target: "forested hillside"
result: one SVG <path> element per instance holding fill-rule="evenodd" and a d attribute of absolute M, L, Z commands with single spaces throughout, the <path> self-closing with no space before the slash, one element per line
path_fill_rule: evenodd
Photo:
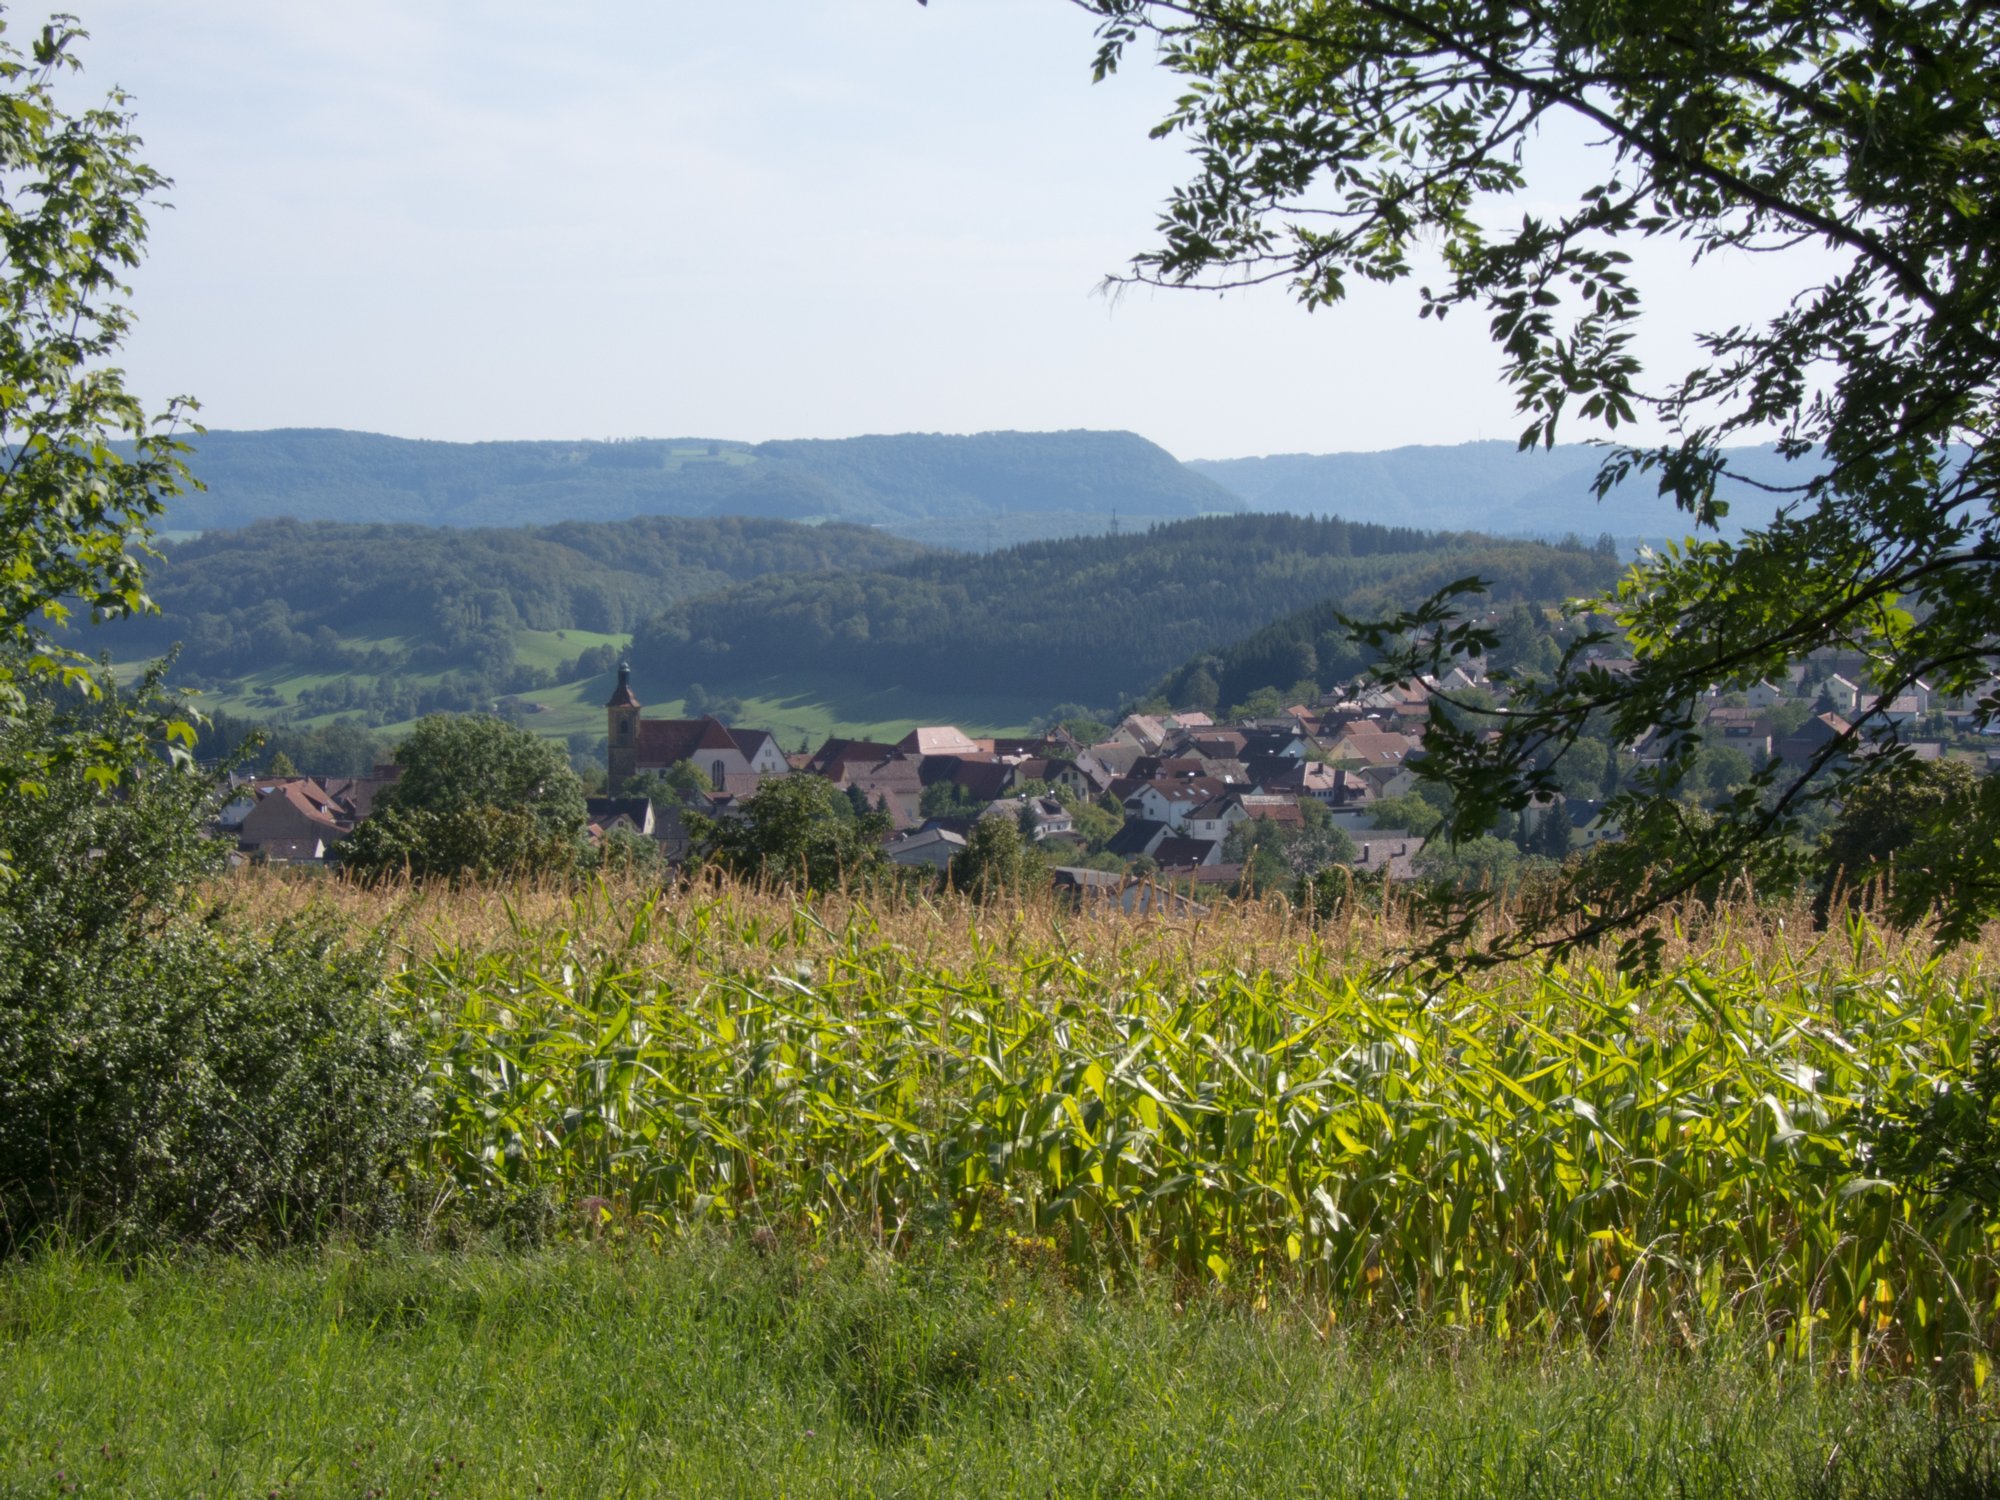
<path fill-rule="evenodd" d="M 547 524 L 565 520 L 621 520 L 637 515 L 738 516 L 858 522 L 889 527 L 956 526 L 950 540 L 981 546 L 989 519 L 1018 538 L 1023 524 L 1044 536 L 1088 528 L 1089 517 L 1176 518 L 1245 509 L 1235 494 L 1179 465 L 1168 452 L 1132 434 L 1113 432 L 922 434 L 748 444 L 706 439 L 456 443 L 408 440 L 339 430 L 302 429 L 261 432 L 214 431 L 195 439 L 191 468 L 208 488 L 177 499 L 166 524 L 183 531 L 237 526 L 273 517 L 467 526 Z"/>
<path fill-rule="evenodd" d="M 1212 709 L 1245 703 L 1269 689 L 1288 701 L 1309 684 L 1324 688 L 1352 679 L 1370 665 L 1369 655 L 1354 641 L 1338 616 L 1361 617 L 1387 614 L 1391 607 L 1406 607 L 1460 577 L 1476 574 L 1491 586 L 1486 600 L 1496 606 L 1527 602 L 1550 603 L 1604 589 L 1616 579 L 1619 564 L 1614 548 L 1569 545 L 1520 544 L 1516 552 L 1496 543 L 1484 551 L 1456 550 L 1346 597 L 1326 598 L 1276 620 L 1217 650 L 1201 651 L 1182 662 L 1157 683 L 1151 695 L 1176 708 Z M 1517 628 L 1508 636 L 1517 646 L 1524 633 Z"/>
<path fill-rule="evenodd" d="M 393 722 L 436 708 L 486 707 L 499 694 L 525 692 L 607 670 L 621 638 L 668 602 L 770 573 L 885 567 L 922 555 L 918 545 L 873 529 L 842 524 L 811 526 L 772 520 L 651 517 L 615 523 L 571 522 L 543 528 L 471 529 L 276 520 L 167 545 L 148 582 L 161 612 L 93 629 L 77 638 L 122 659 L 159 656 L 178 643 L 177 682 L 227 694 L 252 675 L 265 679 L 264 697 L 312 713 L 351 712 L 375 722 Z M 300 679 L 290 694 L 269 684 L 275 677 Z"/>
<path fill-rule="evenodd" d="M 1217 481 L 1256 509 L 1347 517 L 1445 529 L 1478 529 L 1493 534 L 1593 538 L 1605 532 L 1623 540 L 1679 538 L 1690 531 L 1690 518 L 1657 495 L 1653 481 L 1637 475 L 1600 504 L 1590 488 L 1606 450 L 1581 443 L 1521 451 L 1512 442 L 1490 441 L 1449 446 L 1415 446 L 1377 452 L 1294 454 L 1187 463 L 1187 467 Z M 1732 463 L 1766 484 L 1797 484 L 1804 475 L 1766 447 L 1731 450 Z M 1768 521 L 1777 504 L 1771 495 L 1742 484 L 1724 488 L 1731 507 L 1727 530 Z"/>
<path fill-rule="evenodd" d="M 1604 560 L 1539 544 L 1284 516 L 1253 515 L 1171 523 L 1141 533 L 1028 544 L 985 555 L 929 554 L 889 569 L 832 576 L 774 575 L 676 604 L 639 629 L 631 648 L 636 684 L 648 700 L 680 697 L 690 685 L 749 698 L 805 674 L 833 683 L 868 683 L 924 692 L 967 691 L 1106 705 L 1137 693 L 1196 652 L 1223 646 L 1307 605 L 1409 600 L 1472 571 L 1492 579 L 1500 598 L 1558 598 L 1610 567 Z"/>

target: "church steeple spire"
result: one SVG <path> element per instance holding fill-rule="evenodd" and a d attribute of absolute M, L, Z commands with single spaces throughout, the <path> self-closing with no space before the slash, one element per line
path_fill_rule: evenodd
<path fill-rule="evenodd" d="M 611 792 L 615 795 L 635 772 L 639 736 L 641 704 L 630 687 L 630 662 L 620 662 L 617 674 L 617 684 L 606 705 L 607 715 L 608 780 Z"/>
<path fill-rule="evenodd" d="M 621 661 L 618 667 L 616 687 L 606 706 L 610 708 L 637 708 L 641 706 L 630 686 L 630 662 Z"/>

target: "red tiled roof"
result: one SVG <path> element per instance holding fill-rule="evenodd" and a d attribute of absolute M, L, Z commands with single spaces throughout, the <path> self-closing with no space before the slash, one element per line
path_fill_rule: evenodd
<path fill-rule="evenodd" d="M 689 759 L 703 750 L 735 750 L 737 745 L 727 728 L 712 716 L 696 720 L 641 720 L 638 726 L 636 760 L 643 764 L 672 764 Z"/>

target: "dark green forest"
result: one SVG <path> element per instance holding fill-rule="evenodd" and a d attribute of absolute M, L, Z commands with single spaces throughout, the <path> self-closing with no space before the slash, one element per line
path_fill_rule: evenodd
<path fill-rule="evenodd" d="M 543 528 L 472 529 L 271 520 L 166 546 L 148 581 L 161 612 L 78 633 L 78 639 L 123 659 L 158 656 L 179 645 L 174 681 L 187 688 L 213 688 L 250 673 L 285 666 L 332 680 L 309 689 L 311 712 L 354 712 L 384 723 L 439 709 L 483 708 L 498 694 L 523 692 L 607 670 L 617 655 L 613 645 L 580 646 L 574 662 L 524 663 L 517 660 L 523 631 L 579 631 L 623 636 L 665 603 L 770 573 L 882 568 L 923 555 L 918 545 L 870 528 L 751 519 L 650 517 L 614 523 L 570 522 Z"/>
<path fill-rule="evenodd" d="M 949 539 L 984 546 L 987 520 L 1011 528 L 1028 516 L 1038 535 L 1088 529 L 1090 517 L 1185 517 L 1246 509 L 1233 493 L 1183 467 L 1163 449 L 1128 432 L 921 434 L 750 444 L 708 439 L 638 439 L 625 441 L 446 443 L 327 429 L 256 432 L 211 431 L 194 439 L 189 465 L 207 488 L 177 498 L 166 524 L 184 531 L 236 527 L 269 518 L 411 522 L 455 526 L 543 525 L 565 520 L 621 520 L 638 515 L 722 516 L 851 521 L 888 527 L 974 524 Z"/>
<path fill-rule="evenodd" d="M 1388 582 L 1371 584 L 1345 597 L 1328 597 L 1284 616 L 1218 650 L 1199 651 L 1157 681 L 1148 697 L 1178 708 L 1213 710 L 1247 703 L 1264 693 L 1288 699 L 1308 682 L 1324 688 L 1352 679 L 1373 663 L 1339 618 L 1385 617 L 1461 577 L 1477 575 L 1491 586 L 1486 600 L 1494 606 L 1515 605 L 1499 664 L 1514 664 L 1512 653 L 1550 634 L 1522 604 L 1552 604 L 1609 587 L 1618 574 L 1616 550 L 1601 540 L 1597 545 L 1522 543 L 1469 547 L 1418 566 Z"/>
<path fill-rule="evenodd" d="M 631 649 L 636 685 L 647 700 L 677 698 L 694 682 L 714 691 L 754 696 L 761 681 L 802 670 L 926 691 L 967 689 L 1109 706 L 1134 695 L 1199 652 L 1221 648 L 1308 606 L 1354 608 L 1407 604 L 1453 579 L 1474 572 L 1492 581 L 1496 600 L 1557 599 L 1608 578 L 1614 563 L 1604 553 L 1330 520 L 1254 514 L 1168 523 L 1138 533 L 1033 543 L 982 555 L 927 554 L 887 569 L 830 576 L 773 575 L 675 604 L 638 629 Z"/>

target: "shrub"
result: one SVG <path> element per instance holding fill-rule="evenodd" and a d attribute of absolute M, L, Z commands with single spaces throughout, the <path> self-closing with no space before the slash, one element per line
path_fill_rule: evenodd
<path fill-rule="evenodd" d="M 116 942 L 78 958 L 57 981 L 0 997 L 0 1072 L 10 1079 L 10 1106 L 0 1114 L 0 1243 L 10 1248 L 52 1224 L 125 1243 L 281 1243 L 313 1238 L 333 1226 L 378 1223 L 395 1201 L 387 1168 L 409 1151 L 420 1123 L 421 1047 L 387 1022 L 378 1004 L 380 973 L 371 956 L 335 952 L 326 935 L 293 930 L 233 945 L 183 919 L 137 943 Z"/>
<path fill-rule="evenodd" d="M 268 936 L 231 938 L 199 919 L 188 890 L 221 856 L 197 823 L 217 792 L 211 779 L 155 759 L 135 761 L 112 793 L 63 747 L 127 721 L 128 707 L 115 701 L 83 722 L 66 723 L 44 705 L 0 737 L 0 831 L 11 868 L 0 898 L 0 1251 L 55 1225 L 129 1244 L 299 1240 L 343 1220 L 380 1217 L 392 1200 L 387 1169 L 413 1145 L 420 1123 L 421 1048 L 393 1026 L 378 1002 L 382 963 L 371 951 L 340 951 L 326 932 L 294 925 Z M 38 781 L 16 774 L 26 746 L 58 748 Z"/>

